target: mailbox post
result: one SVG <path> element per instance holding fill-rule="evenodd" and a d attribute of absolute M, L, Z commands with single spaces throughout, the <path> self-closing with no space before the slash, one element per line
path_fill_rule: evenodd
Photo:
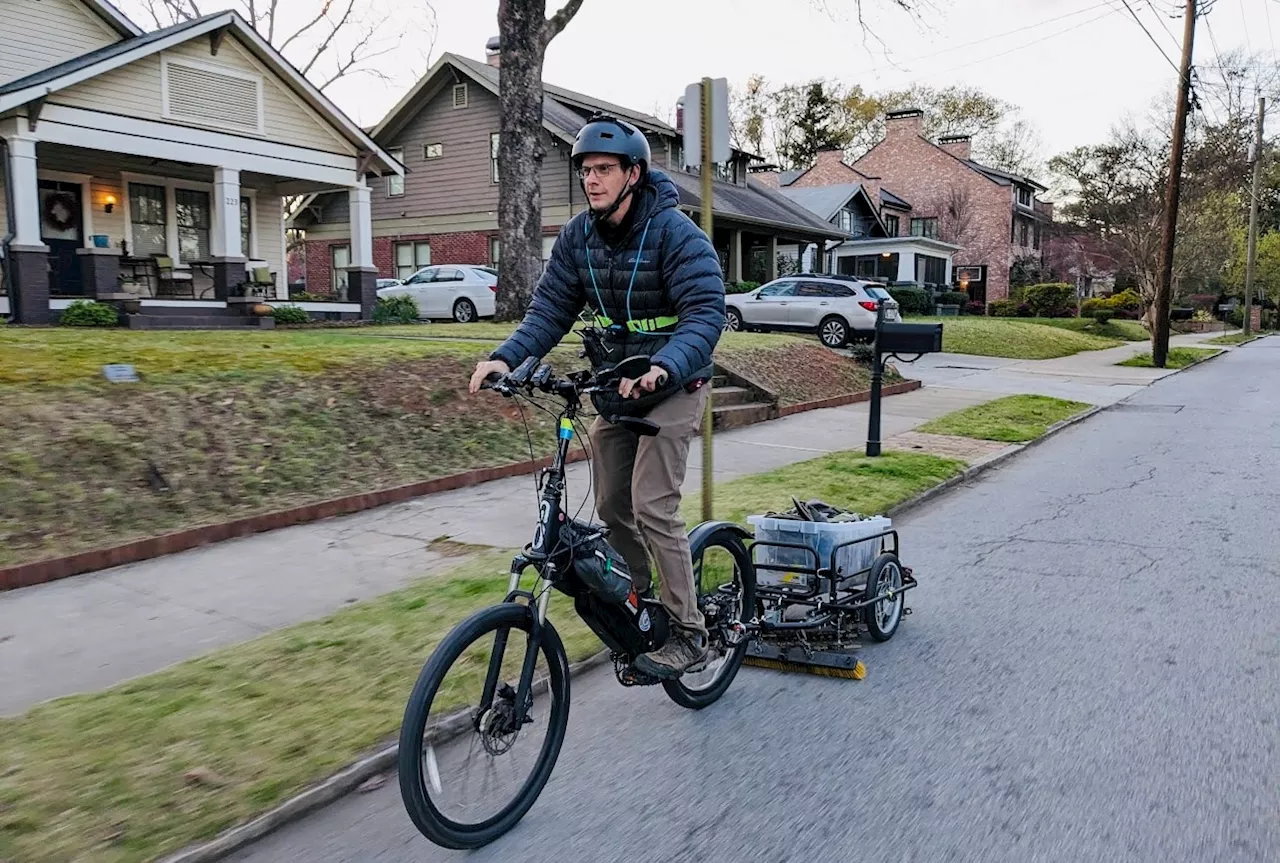
<path fill-rule="evenodd" d="M 882 305 L 878 304 L 873 350 L 868 437 L 866 447 L 866 456 L 873 457 L 881 455 L 881 411 L 882 383 L 885 357 L 901 354 L 916 354 L 911 361 L 926 353 L 941 352 L 943 324 L 925 324 L 885 323 L 883 319 L 884 310 Z"/>

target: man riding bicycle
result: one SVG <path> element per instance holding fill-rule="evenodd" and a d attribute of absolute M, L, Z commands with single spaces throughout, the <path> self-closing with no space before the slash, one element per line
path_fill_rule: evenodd
<path fill-rule="evenodd" d="M 678 208 L 678 189 L 667 175 L 652 168 L 648 139 L 635 126 L 606 115 L 596 115 L 578 134 L 571 153 L 590 206 L 563 226 L 521 325 L 486 361 L 478 364 L 469 386 L 473 394 L 490 373 L 506 373 L 529 357 L 543 358 L 570 330 L 584 307 L 589 307 L 604 335 L 602 350 L 590 351 L 593 366 L 615 363 L 630 355 L 650 355 L 651 370 L 639 378 L 622 381 L 617 392 L 592 395 L 599 415 L 589 430 L 598 514 L 611 531 L 610 542 L 626 560 L 636 590 L 643 596 L 651 589 L 651 558 L 659 573 L 661 602 L 671 617 L 671 634 L 660 649 L 636 658 L 636 669 L 657 678 L 674 679 L 707 659 L 707 629 L 698 606 L 688 540 L 679 512 L 690 444 L 700 425 L 713 372 L 712 354 L 725 324 L 725 291 L 719 259 L 708 237 Z M 621 416 L 645 416 L 662 427 L 657 436 L 641 437 L 608 419 Z"/>

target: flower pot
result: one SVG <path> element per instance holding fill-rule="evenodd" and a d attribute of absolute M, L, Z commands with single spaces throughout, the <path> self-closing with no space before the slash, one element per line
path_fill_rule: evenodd
<path fill-rule="evenodd" d="M 271 315 L 272 311 L 272 307 L 270 305 L 263 303 L 258 303 L 253 306 L 252 309 L 253 314 L 260 317 L 265 317 Z"/>

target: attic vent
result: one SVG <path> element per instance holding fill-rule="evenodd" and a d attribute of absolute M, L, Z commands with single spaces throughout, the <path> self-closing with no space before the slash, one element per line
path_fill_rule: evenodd
<path fill-rule="evenodd" d="M 163 62 L 163 83 L 164 117 L 171 119 L 238 131 L 263 133 L 262 78 L 230 70 L 216 69 L 207 65 L 175 61 L 166 58 Z"/>
<path fill-rule="evenodd" d="M 468 105 L 468 88 L 466 83 L 460 83 L 453 86 L 453 106 L 455 109 L 466 108 Z"/>

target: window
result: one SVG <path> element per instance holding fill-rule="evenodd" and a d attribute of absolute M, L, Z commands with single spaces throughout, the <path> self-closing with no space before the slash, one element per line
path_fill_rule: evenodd
<path fill-rule="evenodd" d="M 210 232 L 211 222 L 210 197 L 208 192 L 185 189 L 175 189 L 175 203 L 179 252 L 179 259 L 184 262 L 195 261 L 208 261 L 210 257 Z"/>
<path fill-rule="evenodd" d="M 387 193 L 388 197 L 399 197 L 404 195 L 405 191 L 404 183 L 405 179 L 402 175 L 393 174 L 387 177 Z M 388 151 L 393 158 L 402 164 L 404 161 L 404 152 L 403 148 L 398 148 Z"/>
<path fill-rule="evenodd" d="M 841 230 L 852 234 L 855 220 L 853 213 L 846 208 L 842 208 L 838 214 L 838 224 Z"/>
<path fill-rule="evenodd" d="M 420 284 L 434 281 L 438 268 L 432 267 L 425 267 L 412 275 L 404 282 L 407 284 Z"/>
<path fill-rule="evenodd" d="M 934 256 L 916 254 L 916 282 L 921 285 L 944 285 L 946 276 L 946 259 Z"/>
<path fill-rule="evenodd" d="M 737 184 L 739 179 L 738 164 L 736 160 L 722 163 L 715 163 L 713 170 L 713 177 L 726 182 Z"/>
<path fill-rule="evenodd" d="M 460 83 L 453 86 L 453 106 L 455 109 L 466 108 L 468 104 L 468 87 L 466 83 Z"/>
<path fill-rule="evenodd" d="M 864 290 L 868 296 L 878 299 L 892 299 L 892 295 L 885 289 L 878 287 L 866 287 Z"/>
<path fill-rule="evenodd" d="M 1032 193 L 1030 189 L 1023 187 L 1019 187 L 1017 190 L 1017 196 L 1018 204 L 1027 207 L 1032 207 Z"/>
<path fill-rule="evenodd" d="M 129 183 L 130 217 L 132 229 L 132 252 L 136 256 L 168 255 L 167 234 L 166 189 L 161 186 Z"/>
<path fill-rule="evenodd" d="M 334 245 L 330 247 L 331 253 L 331 283 L 334 293 L 339 299 L 347 300 L 349 274 L 346 269 L 351 265 L 350 245 Z"/>
<path fill-rule="evenodd" d="M 792 296 L 796 293 L 796 282 L 779 282 L 767 286 L 761 289 L 758 295 L 759 298 L 770 297 Z"/>
<path fill-rule="evenodd" d="M 938 222 L 937 218 L 913 218 L 910 223 L 912 236 L 922 237 L 938 239 Z"/>
<path fill-rule="evenodd" d="M 242 194 L 240 200 L 240 221 L 241 243 L 241 254 L 248 258 L 253 256 L 251 243 L 252 231 L 252 209 L 253 199 Z"/>
<path fill-rule="evenodd" d="M 496 185 L 499 181 L 498 161 L 500 133 L 493 133 L 490 135 L 491 149 L 491 182 Z"/>
<path fill-rule="evenodd" d="M 803 297 L 820 297 L 824 298 L 832 296 L 829 286 L 818 282 L 802 282 L 796 292 L 796 296 Z"/>
<path fill-rule="evenodd" d="M 489 263 L 497 268 L 500 262 L 501 243 L 499 237 L 491 237 L 489 240 Z"/>
<path fill-rule="evenodd" d="M 406 280 L 419 270 L 430 265 L 431 261 L 431 251 L 429 242 L 411 242 L 395 244 L 395 261 L 396 265 L 395 276 L 402 281 Z"/>
<path fill-rule="evenodd" d="M 898 215 L 886 215 L 884 218 L 884 225 L 889 236 L 899 236 L 900 222 Z"/>
<path fill-rule="evenodd" d="M 429 160 L 442 158 L 443 154 L 443 143 L 424 144 L 424 159 Z"/>
<path fill-rule="evenodd" d="M 898 280 L 899 266 L 899 255 L 895 253 L 853 256 L 845 256 L 838 258 L 838 269 L 840 275 L 848 275 L 864 279 L 894 281 Z"/>

